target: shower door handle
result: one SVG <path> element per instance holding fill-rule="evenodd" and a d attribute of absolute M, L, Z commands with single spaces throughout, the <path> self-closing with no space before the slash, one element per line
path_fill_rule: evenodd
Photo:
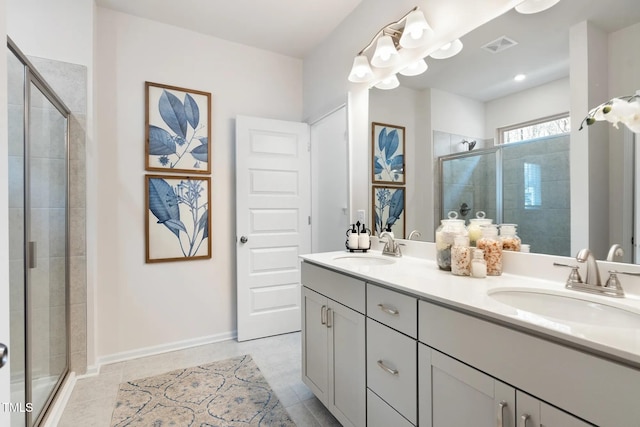
<path fill-rule="evenodd" d="M 2 368 L 7 363 L 8 359 L 8 347 L 0 342 L 0 368 Z"/>

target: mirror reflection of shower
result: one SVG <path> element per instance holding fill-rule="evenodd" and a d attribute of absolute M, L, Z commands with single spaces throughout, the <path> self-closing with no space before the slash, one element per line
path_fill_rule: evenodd
<path fill-rule="evenodd" d="M 530 244 L 531 252 L 570 256 L 570 187 L 569 164 L 569 134 L 561 134 L 522 142 L 497 145 L 491 148 L 458 153 L 440 157 L 440 214 L 442 219 L 451 210 L 462 212 L 463 208 L 472 212 L 483 211 L 497 223 L 518 223 L 518 233 L 523 243 Z"/>
<path fill-rule="evenodd" d="M 470 141 L 465 139 L 461 142 L 464 146 L 465 143 L 467 146 L 467 150 L 470 151 L 476 146 L 477 141 L 475 140 Z"/>

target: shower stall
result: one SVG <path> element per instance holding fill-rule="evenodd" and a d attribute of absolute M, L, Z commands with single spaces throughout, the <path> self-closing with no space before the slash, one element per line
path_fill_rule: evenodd
<path fill-rule="evenodd" d="M 69 110 L 33 67 L 24 54 L 9 39 L 7 52 L 8 80 L 9 143 L 8 149 L 9 201 L 9 243 L 10 263 L 11 397 L 13 405 L 19 403 L 19 410 L 12 411 L 12 426 L 33 426 L 41 423 L 48 408 L 69 371 L 69 315 L 68 196 Z"/>
<path fill-rule="evenodd" d="M 476 211 L 484 211 L 487 218 L 493 218 L 495 223 L 513 223 L 518 225 L 518 234 L 522 242 L 530 245 L 531 252 L 570 256 L 570 229 L 571 213 L 570 202 L 569 133 L 515 143 L 503 144 L 486 149 L 439 157 L 440 177 L 440 195 L 441 217 L 445 219 L 449 211 L 456 211 L 460 217 L 467 219 L 475 217 Z"/>

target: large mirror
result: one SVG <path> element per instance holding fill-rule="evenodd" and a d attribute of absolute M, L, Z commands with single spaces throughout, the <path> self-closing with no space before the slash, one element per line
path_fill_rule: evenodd
<path fill-rule="evenodd" d="M 448 59 L 426 58 L 429 68 L 423 75 L 411 77 L 399 76 L 401 87 L 391 90 L 371 89 L 369 95 L 369 121 L 404 126 L 406 130 L 406 231 L 420 230 L 422 240 L 433 241 L 435 227 L 448 210 L 467 211 L 464 217 L 468 220 L 478 210 L 484 210 L 498 222 L 519 223 L 524 243 L 530 243 L 533 252 L 570 256 L 581 245 L 588 245 L 603 260 L 613 242 L 623 244 L 625 255 L 615 261 L 633 261 L 633 134 L 625 129 L 616 129 L 603 122 L 582 131 L 577 130 L 587 109 L 616 96 L 629 95 L 640 88 L 640 2 L 636 0 L 562 0 L 549 10 L 536 14 L 524 15 L 512 10 L 462 37 L 463 51 Z M 561 130 L 551 138 L 529 137 L 515 144 L 500 144 L 502 132 L 514 127 L 519 134 L 528 125 L 545 120 L 564 127 L 566 118 L 570 118 L 571 131 Z M 478 169 L 488 155 L 499 163 L 498 171 Z M 479 186 L 470 191 L 468 184 L 450 177 L 457 172 Z M 493 186 L 496 194 L 487 197 L 488 187 Z M 525 80 L 513 80 L 522 73 Z M 463 194 L 458 199 L 448 194 Z"/>

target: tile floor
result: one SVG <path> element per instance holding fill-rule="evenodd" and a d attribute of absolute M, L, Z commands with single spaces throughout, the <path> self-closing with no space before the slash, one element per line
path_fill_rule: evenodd
<path fill-rule="evenodd" d="M 201 346 L 102 366 L 99 375 L 78 380 L 58 426 L 63 427 L 109 427 L 119 384 L 126 381 L 156 375 L 173 370 L 212 362 L 249 353 L 298 427 L 341 426 L 338 422 L 301 381 L 301 353 L 300 332 L 239 343 L 235 340 Z"/>

